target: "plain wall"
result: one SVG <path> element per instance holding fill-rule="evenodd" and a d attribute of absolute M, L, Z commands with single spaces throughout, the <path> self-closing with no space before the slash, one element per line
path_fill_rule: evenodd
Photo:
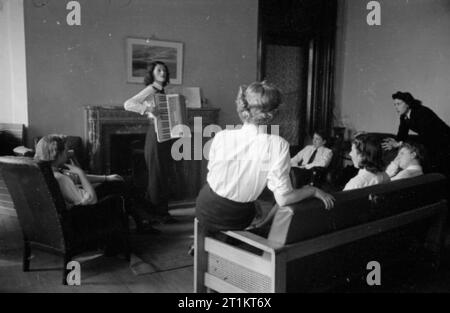
<path fill-rule="evenodd" d="M 28 124 L 27 107 L 26 62 L 25 59 L 25 38 L 24 25 L 23 0 L 0 0 L 0 97 L 0 122 L 5 123 L 11 123 Z"/>
<path fill-rule="evenodd" d="M 365 8 L 369 1 L 351 0 L 339 0 L 336 67 L 336 83 L 335 88 L 336 100 L 335 125 L 345 126 L 355 130 L 397 133 L 399 119 L 393 107 L 391 95 L 398 90 L 411 92 L 415 98 L 422 100 L 423 104 L 431 108 L 445 121 L 450 125 L 450 0 L 381 0 L 381 26 L 368 26 L 365 20 L 369 11 Z"/>
<path fill-rule="evenodd" d="M 66 21 L 68 1 L 25 1 L 25 21 L 30 132 L 29 138 L 54 132 L 84 136 L 83 107 L 87 105 L 120 105 L 144 87 L 140 84 L 127 83 L 126 60 L 126 37 L 179 42 L 184 43 L 183 86 L 200 86 L 204 97 L 208 99 L 208 105 L 220 108 L 220 125 L 238 123 L 234 101 L 239 85 L 255 81 L 257 73 L 257 20 L 258 0 L 144 0 L 118 0 L 112 1 L 86 0 L 81 2 L 81 26 L 68 26 Z"/>

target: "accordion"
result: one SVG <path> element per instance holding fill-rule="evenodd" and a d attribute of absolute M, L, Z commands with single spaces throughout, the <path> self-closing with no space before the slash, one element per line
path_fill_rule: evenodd
<path fill-rule="evenodd" d="M 154 119 L 155 131 L 157 135 L 157 142 L 164 142 L 174 138 L 179 138 L 184 136 L 183 127 L 175 127 L 179 125 L 185 125 L 187 120 L 186 115 L 186 109 L 183 97 L 178 94 L 156 94 L 152 95 L 155 105 L 159 112 L 159 115 Z"/>

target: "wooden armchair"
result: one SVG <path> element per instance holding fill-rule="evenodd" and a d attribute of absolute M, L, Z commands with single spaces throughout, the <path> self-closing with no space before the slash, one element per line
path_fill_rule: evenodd
<path fill-rule="evenodd" d="M 49 162 L 39 162 L 26 157 L 5 156 L 0 158 L 0 170 L 13 201 L 22 230 L 24 243 L 23 262 L 23 271 L 29 271 L 30 265 L 30 249 L 35 248 L 64 256 L 62 284 L 66 284 L 67 271 L 66 266 L 74 256 L 83 252 L 100 248 L 111 248 L 120 246 L 128 259 L 130 255 L 128 236 L 128 221 L 124 209 L 123 198 L 118 196 L 105 197 L 94 206 L 75 206 L 68 211 L 57 182 L 53 175 Z"/>

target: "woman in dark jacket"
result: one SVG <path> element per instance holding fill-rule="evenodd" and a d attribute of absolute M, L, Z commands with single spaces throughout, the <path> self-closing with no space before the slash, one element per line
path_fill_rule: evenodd
<path fill-rule="evenodd" d="M 430 158 L 431 170 L 443 173 L 450 178 L 450 166 L 448 165 L 450 158 L 450 127 L 431 110 L 427 107 L 422 105 L 421 101 L 416 99 L 408 92 L 399 92 L 392 95 L 395 107 L 400 116 L 400 124 L 396 140 L 392 138 L 387 139 L 383 144 L 383 149 L 390 150 L 401 146 L 402 142 L 407 140 L 410 129 L 418 134 L 420 143 L 424 145 Z"/>

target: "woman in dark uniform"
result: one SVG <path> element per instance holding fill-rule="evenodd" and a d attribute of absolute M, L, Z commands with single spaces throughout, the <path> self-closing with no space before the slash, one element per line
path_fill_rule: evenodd
<path fill-rule="evenodd" d="M 147 197 L 151 205 L 151 212 L 157 220 L 165 223 L 175 222 L 168 212 L 168 200 L 169 196 L 168 179 L 168 174 L 171 157 L 170 153 L 172 141 L 158 143 L 154 125 L 154 120 L 158 114 L 156 107 L 150 96 L 156 94 L 165 94 L 164 87 L 168 84 L 170 79 L 168 68 L 164 62 L 156 61 L 150 64 L 147 75 L 144 80 L 146 87 L 136 95 L 131 98 L 124 103 L 125 110 L 132 111 L 149 117 L 150 122 L 146 136 L 145 147 L 145 157 L 148 173 Z"/>
<path fill-rule="evenodd" d="M 422 105 L 421 101 L 416 99 L 408 92 L 399 92 L 392 95 L 395 107 L 400 116 L 400 124 L 398 132 L 397 139 L 389 138 L 383 143 L 383 148 L 387 150 L 400 147 L 403 141 L 407 140 L 410 129 L 418 134 L 420 143 L 424 145 L 430 158 L 431 170 L 442 173 L 450 178 L 450 168 L 449 164 L 450 156 L 450 127 L 431 110 L 427 107 Z"/>

